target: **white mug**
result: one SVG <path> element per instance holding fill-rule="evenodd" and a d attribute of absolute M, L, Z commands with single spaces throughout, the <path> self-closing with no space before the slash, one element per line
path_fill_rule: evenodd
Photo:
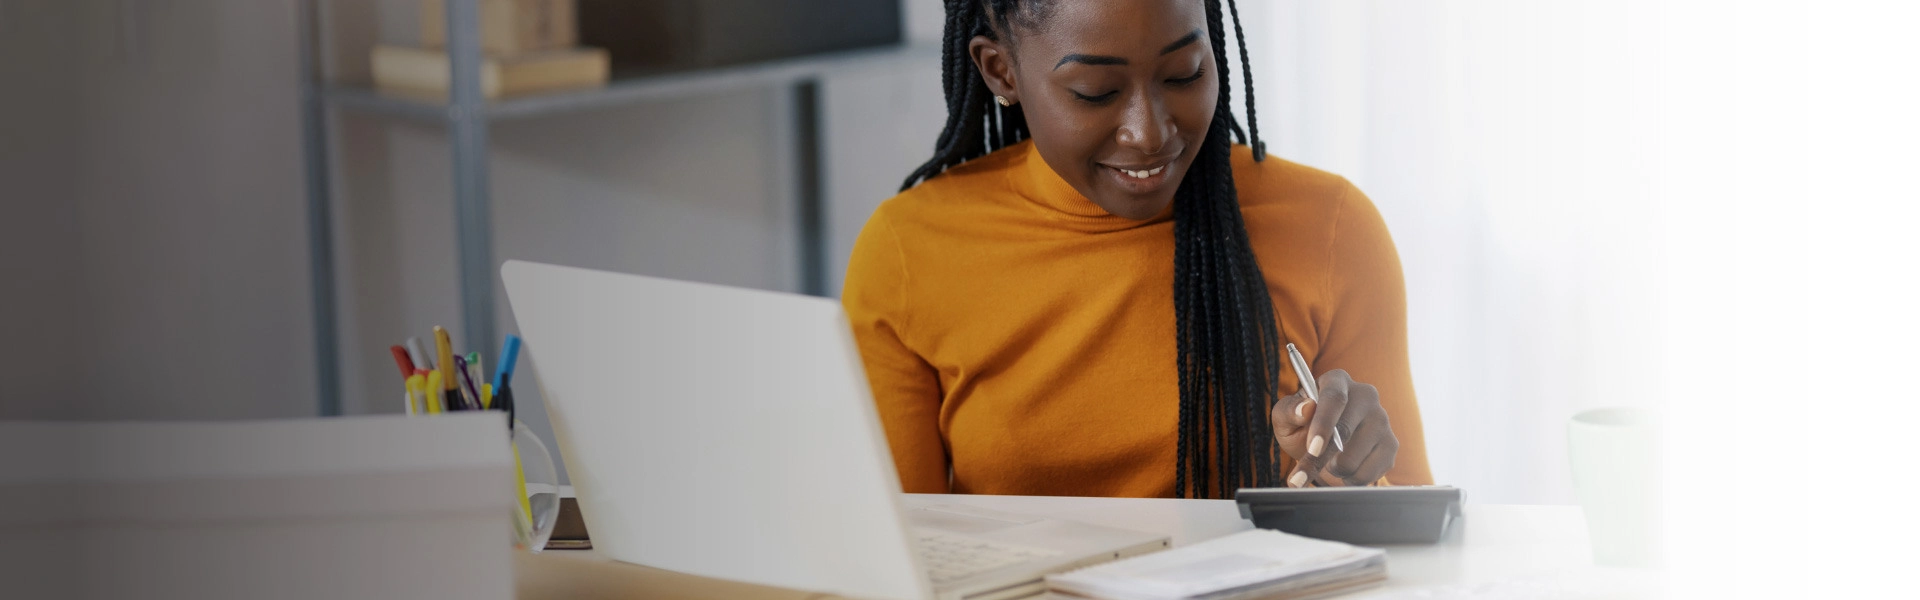
<path fill-rule="evenodd" d="M 1586 516 L 1595 563 L 1608 566 L 1643 567 L 1659 566 L 1661 539 L 1660 489 L 1661 467 L 1659 420 L 1653 412 L 1642 409 L 1614 407 L 1589 410 L 1575 415 L 1568 424 L 1569 455 L 1575 490 Z"/>

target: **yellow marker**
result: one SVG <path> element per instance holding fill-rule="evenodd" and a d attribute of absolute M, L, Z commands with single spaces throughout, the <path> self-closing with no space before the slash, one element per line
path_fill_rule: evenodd
<path fill-rule="evenodd" d="M 438 370 L 428 373 L 423 391 L 426 413 L 430 415 L 442 413 L 444 409 L 442 399 L 443 395 L 434 391 L 441 389 L 442 375 Z"/>
<path fill-rule="evenodd" d="M 421 414 L 425 410 L 423 393 L 425 384 L 425 377 L 417 373 L 408 377 L 406 381 L 407 397 L 406 413 L 410 416 Z"/>
<path fill-rule="evenodd" d="M 493 387 L 491 383 L 481 384 L 482 404 L 483 409 L 491 409 L 493 394 Z"/>
<path fill-rule="evenodd" d="M 515 471 L 519 511 L 516 515 L 516 528 L 524 524 L 526 531 L 525 539 L 531 539 L 532 527 L 532 519 L 530 503 L 526 489 L 525 477 L 517 447 L 513 450 L 515 462 Z"/>
<path fill-rule="evenodd" d="M 458 382 L 454 369 L 452 357 L 452 346 L 449 333 L 442 327 L 436 325 L 433 330 L 439 360 L 436 364 L 437 369 L 441 376 L 442 382 L 441 386 L 430 386 L 431 388 L 446 391 L 452 391 L 457 388 Z"/>

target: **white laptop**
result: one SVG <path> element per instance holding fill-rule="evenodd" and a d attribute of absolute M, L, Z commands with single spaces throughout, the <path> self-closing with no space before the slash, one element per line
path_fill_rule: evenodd
<path fill-rule="evenodd" d="M 864 598 L 997 600 L 1041 595 L 1044 575 L 1166 548 L 1167 536 L 934 503 L 904 497 L 841 305 L 829 299 L 511 261 L 502 268 L 504 283 L 595 548 L 611 558 L 699 575 Z"/>

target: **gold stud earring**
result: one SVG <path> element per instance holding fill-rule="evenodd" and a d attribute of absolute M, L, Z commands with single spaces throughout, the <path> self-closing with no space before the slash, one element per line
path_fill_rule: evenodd
<path fill-rule="evenodd" d="M 996 102 L 1001 106 L 1006 107 L 1012 106 L 1012 102 L 1003 96 L 997 95 L 995 97 Z"/>

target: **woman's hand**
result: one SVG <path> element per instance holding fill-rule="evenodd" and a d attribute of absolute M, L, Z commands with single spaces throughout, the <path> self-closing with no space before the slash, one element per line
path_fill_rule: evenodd
<path fill-rule="evenodd" d="M 1374 386 L 1353 381 L 1345 370 L 1337 369 L 1317 377 L 1319 402 L 1311 401 L 1303 391 L 1280 399 L 1270 414 L 1275 436 L 1282 450 L 1297 461 L 1296 469 L 1285 479 L 1290 487 L 1304 487 L 1312 480 L 1328 486 L 1369 484 L 1378 480 L 1392 467 L 1399 445 Z M 1335 449 L 1332 441 L 1335 422 L 1345 425 L 1344 450 Z"/>

